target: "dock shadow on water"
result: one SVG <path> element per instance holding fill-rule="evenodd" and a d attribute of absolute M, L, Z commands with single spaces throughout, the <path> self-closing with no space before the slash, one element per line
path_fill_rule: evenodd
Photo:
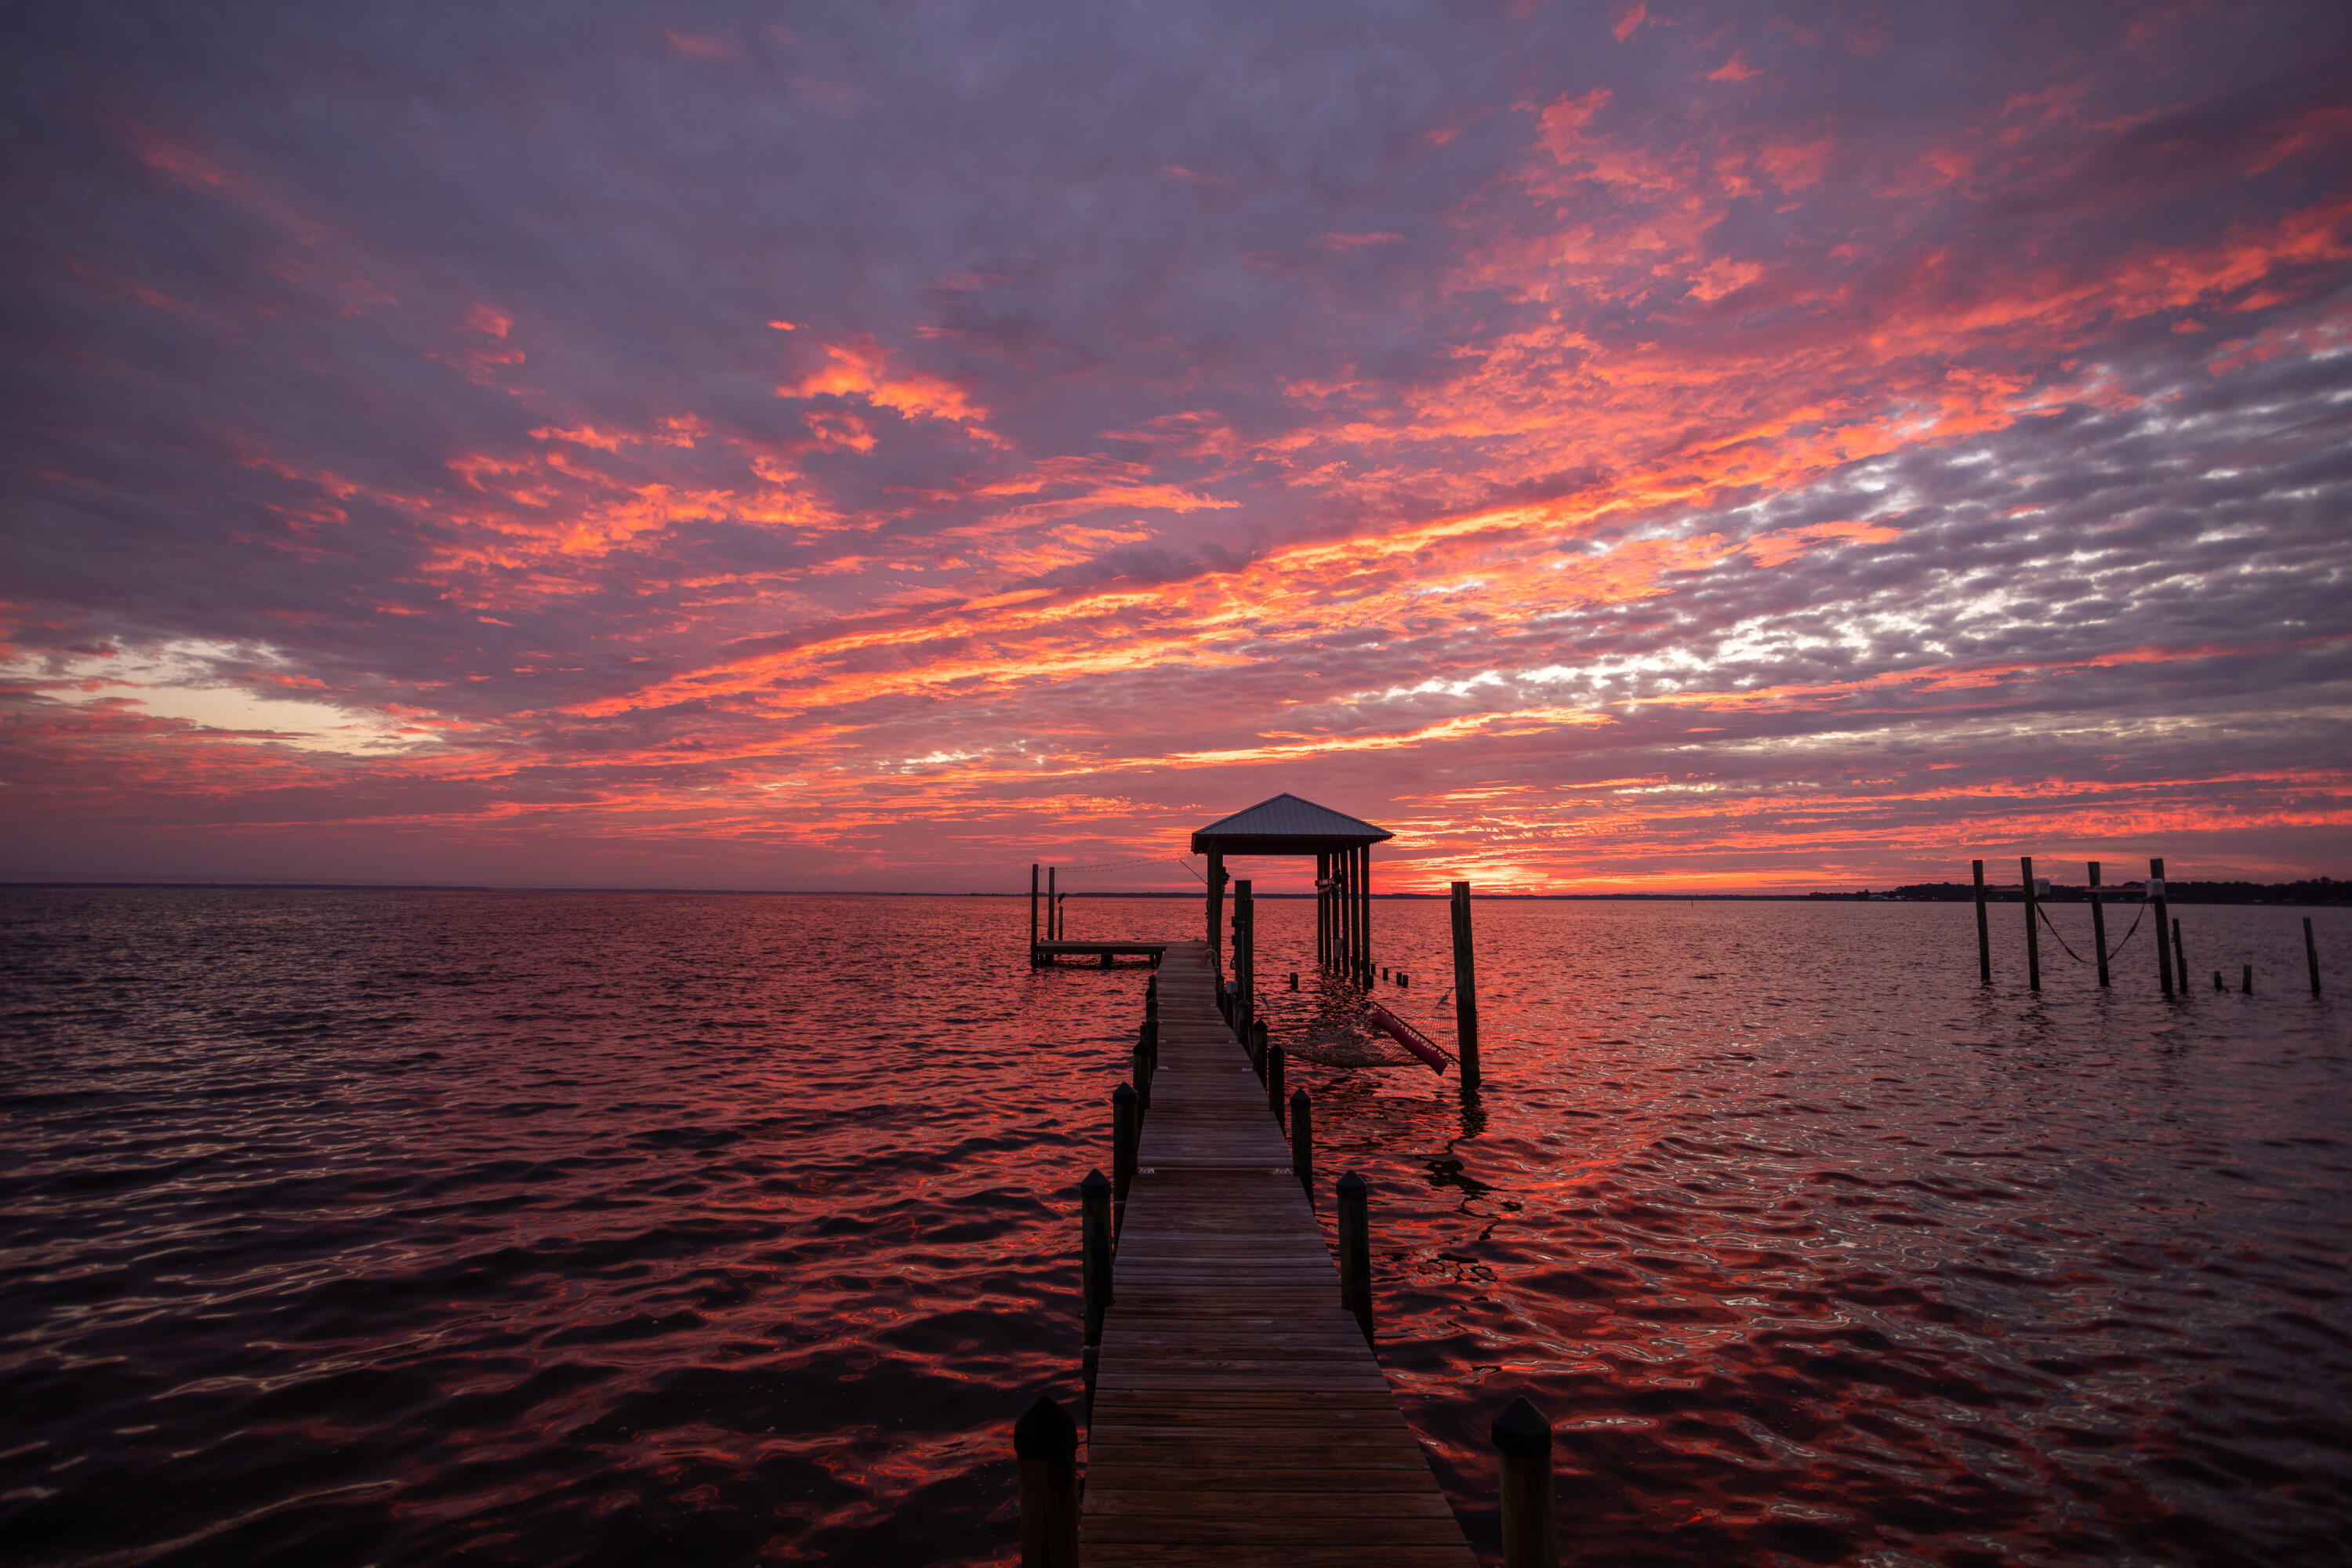
<path fill-rule="evenodd" d="M 1145 971 L 1029 970 L 1021 900 L 15 889 L 0 893 L 6 1026 L 0 1058 L 1 1540 L 12 1563 L 1004 1563 L 1016 1540 L 1007 1423 L 1040 1393 L 1074 1394 L 1078 1363 L 1077 1177 L 1108 1159 L 1108 1092 L 1125 1074 Z M 1314 1099 L 1321 1185 L 1351 1168 L 1370 1179 L 1381 1358 L 1474 1542 L 1495 1550 L 1489 1418 L 1525 1392 L 1557 1427 L 1570 1561 L 1883 1563 L 2339 1563 L 2352 1536 L 2352 1308 L 2347 1308 L 2347 1017 L 2300 990 L 2301 910 L 2177 908 L 2202 965 L 2280 974 L 2281 984 L 2162 1002 L 2123 957 L 2112 994 L 2048 959 L 2038 999 L 2013 962 L 1979 988 L 1967 906 L 1484 904 L 1478 910 L 1485 1085 L 1472 1102 L 1422 1066 L 1291 1065 Z M 1417 978 L 1378 996 L 1446 1044 L 1444 904 L 1381 904 L 1378 956 Z M 1276 1043 L 1313 1023 L 1311 905 L 1265 899 L 1257 909 L 1260 975 L 1299 970 L 1301 993 L 1260 984 Z M 1195 904 L 1089 903 L 1087 921 L 1140 940 L 1195 937 Z M 2348 912 L 2320 910 L 2322 956 L 2352 952 Z"/>

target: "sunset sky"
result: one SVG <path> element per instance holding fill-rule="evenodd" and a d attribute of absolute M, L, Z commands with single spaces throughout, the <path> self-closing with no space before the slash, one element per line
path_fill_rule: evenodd
<path fill-rule="evenodd" d="M 1286 789 L 1391 828 L 1376 884 L 1559 890 L 1838 889 L 1966 876 L 1970 856 L 2170 862 L 2175 877 L 2352 876 L 2352 7 L 2332 5 L 1089 4 L 11 6 L 5 21 L 5 506 L 0 515 L 0 877 L 1010 891 L 1036 859 L 1095 866 L 1081 887 L 1182 888 L 1185 831 Z"/>

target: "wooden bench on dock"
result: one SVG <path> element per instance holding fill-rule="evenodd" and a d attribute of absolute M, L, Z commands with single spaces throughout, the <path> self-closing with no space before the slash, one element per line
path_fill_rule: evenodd
<path fill-rule="evenodd" d="M 1341 1307 L 1339 1276 L 1252 1061 L 1219 1012 L 1206 943 L 1164 943 L 1159 980 L 1158 1064 L 1116 1247 L 1112 1290 L 1097 1359 L 1079 1534 L 1087 1565 L 1276 1564 L 1294 1568 L 1348 1563 L 1469 1568 L 1475 1561 L 1354 1314 Z"/>

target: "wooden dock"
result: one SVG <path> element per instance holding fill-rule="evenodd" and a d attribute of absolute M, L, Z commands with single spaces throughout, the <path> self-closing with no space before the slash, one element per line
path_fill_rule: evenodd
<path fill-rule="evenodd" d="M 1089 1566 L 1266 1563 L 1296 1568 L 1362 1563 L 1470 1568 L 1476 1563 L 1353 1314 L 1340 1307 L 1339 1277 L 1259 1078 L 1217 1007 L 1206 943 L 1170 943 L 1160 965 L 1159 1061 L 1112 1268 L 1114 1300 L 1105 1321 L 1097 1365 L 1080 1526 L 1082 1559 Z"/>

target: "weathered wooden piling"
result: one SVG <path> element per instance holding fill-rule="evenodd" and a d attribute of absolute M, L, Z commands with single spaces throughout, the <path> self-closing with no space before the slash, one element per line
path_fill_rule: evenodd
<path fill-rule="evenodd" d="M 1112 1302 L 1112 1185 L 1097 1168 L 1080 1183 L 1082 1229 L 1082 1288 L 1084 1316 L 1084 1342 L 1088 1346 L 1097 1345 L 1101 1338 L 1104 1316 Z"/>
<path fill-rule="evenodd" d="M 2164 862 L 2162 858 L 2151 858 L 2149 874 L 2145 897 L 2154 902 L 2156 921 L 2156 946 L 2162 994 L 2170 1000 L 2175 994 L 2170 946 L 2165 939 L 2168 922 L 2164 880 Z"/>
<path fill-rule="evenodd" d="M 2321 974 L 2314 931 L 2313 920 L 2309 917 L 2304 917 L 2302 922 L 2311 994 L 2315 998 L 2322 994 Z"/>
<path fill-rule="evenodd" d="M 1078 1568 L 1079 1492 L 1076 1471 L 1077 1427 L 1055 1400 L 1043 1394 L 1013 1426 L 1019 1476 L 1022 1568 Z"/>
<path fill-rule="evenodd" d="M 2226 986 L 2221 971 L 2216 970 L 2213 973 L 2213 987 L 2216 992 L 2221 992 L 2226 991 Z"/>
<path fill-rule="evenodd" d="M 1035 968 L 1042 963 L 1039 949 L 1039 865 L 1033 862 L 1029 898 L 1029 960 L 1031 967 Z"/>
<path fill-rule="evenodd" d="M 1462 880 L 1451 882 L 1452 945 L 1454 982 L 1454 999 L 1460 1083 L 1465 1091 L 1477 1089 L 1480 1081 L 1478 1023 L 1470 891 L 1470 882 Z"/>
<path fill-rule="evenodd" d="M 1264 1020 L 1255 1020 L 1252 1026 L 1249 1037 L 1249 1048 L 1253 1065 L 1262 1080 L 1265 1075 L 1270 1046 L 1270 1031 Z"/>
<path fill-rule="evenodd" d="M 1146 1031 L 1150 1028 L 1148 1025 L 1139 1030 L 1138 1037 L 1132 1050 L 1130 1081 L 1134 1085 L 1139 1115 L 1148 1115 L 1150 1107 L 1152 1068 L 1151 1051 Z"/>
<path fill-rule="evenodd" d="M 2250 995 L 2253 993 L 2252 981 L 2252 966 L 2249 963 L 2243 966 L 2241 994 Z"/>
<path fill-rule="evenodd" d="M 1983 859 L 1972 860 L 1976 922 L 1979 953 L 1980 984 L 1990 984 L 1991 970 L 1989 929 Z"/>
<path fill-rule="evenodd" d="M 1312 1117 L 1310 1098 L 1303 1088 L 1292 1092 L 1289 1098 L 1291 1161 L 1292 1170 L 1306 1190 L 1311 1205 L 1314 1192 L 1313 1163 Z"/>
<path fill-rule="evenodd" d="M 2037 993 L 2041 988 L 2041 972 L 2038 941 L 2038 901 L 2031 857 L 2022 857 L 2021 860 L 2029 972 L 2029 988 Z"/>
<path fill-rule="evenodd" d="M 1113 1194 L 1115 1204 L 1124 1205 L 1136 1169 L 1140 1128 L 1135 1090 L 1130 1084 L 1121 1082 L 1112 1094 L 1114 1148 Z"/>
<path fill-rule="evenodd" d="M 1280 1051 L 1271 1047 L 1269 1042 L 1264 1057 L 1264 1078 L 1269 1106 L 1277 1121 L 1281 1121 L 1284 1109 L 1284 1058 Z"/>
<path fill-rule="evenodd" d="M 2094 930 L 2094 942 L 2096 952 L 2097 983 L 2102 989 L 2110 987 L 2109 957 L 2106 943 L 2101 881 L 2101 862 L 2088 862 L 2089 896 Z"/>
<path fill-rule="evenodd" d="M 2180 920 L 2176 916 L 2170 922 L 2170 938 L 2174 960 L 2174 966 L 2181 995 L 2186 999 L 2189 990 L 2187 977 L 2189 973 L 2186 963 Z"/>
<path fill-rule="evenodd" d="M 1055 889 L 1058 867 L 1048 866 L 1047 870 L 1046 913 L 1047 941 L 1052 942 L 1060 940 L 1058 927 L 1058 899 Z"/>
<path fill-rule="evenodd" d="M 1547 1420 L 1524 1395 L 1515 1398 L 1493 1422 L 1491 1435 L 1500 1460 L 1500 1502 L 1505 1568 L 1559 1568 L 1552 1432 Z"/>
<path fill-rule="evenodd" d="M 1395 984 L 1401 988 L 1409 988 L 1409 974 L 1405 972 L 1400 970 L 1395 973 Z"/>
<path fill-rule="evenodd" d="M 1370 1268 L 1368 1184 L 1359 1173 L 1351 1172 L 1343 1175 L 1336 1184 L 1337 1232 L 1342 1308 L 1355 1315 L 1368 1342 L 1374 1337 Z"/>
<path fill-rule="evenodd" d="M 1288 989 L 1295 992 L 1298 989 L 1298 981 L 1297 971 L 1288 972 Z"/>

